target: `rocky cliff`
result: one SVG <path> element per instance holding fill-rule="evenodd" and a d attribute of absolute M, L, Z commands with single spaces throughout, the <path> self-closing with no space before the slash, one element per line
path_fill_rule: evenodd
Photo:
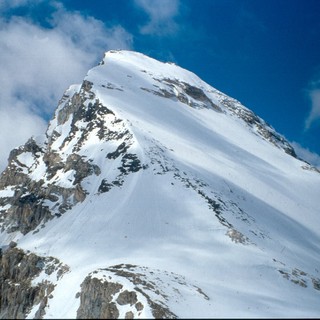
<path fill-rule="evenodd" d="M 58 259 L 51 257 L 40 257 L 33 253 L 26 252 L 16 247 L 16 243 L 11 242 L 8 248 L 2 248 L 0 252 L 1 256 L 0 269 L 1 295 L 1 304 L 0 319 L 24 319 L 33 309 L 34 318 L 41 318 L 45 317 L 45 308 L 49 303 L 49 299 L 53 297 L 53 293 L 55 286 L 50 279 L 52 277 L 58 280 L 69 270 L 68 266 L 62 264 Z"/>

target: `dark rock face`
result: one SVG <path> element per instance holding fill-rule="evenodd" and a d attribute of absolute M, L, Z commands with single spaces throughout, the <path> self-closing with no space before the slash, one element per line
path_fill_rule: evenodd
<path fill-rule="evenodd" d="M 3 206 L 10 205 L 9 209 L 0 211 L 0 221 L 3 230 L 5 227 L 9 232 L 18 230 L 23 233 L 27 233 L 40 223 L 40 221 L 50 219 L 50 212 L 42 204 L 45 197 L 43 193 L 39 193 L 38 189 L 43 182 L 39 181 L 39 182 L 32 181 L 28 174 L 24 164 L 21 163 L 17 157 L 24 152 L 30 152 L 36 158 L 40 158 L 43 152 L 31 138 L 25 146 L 14 150 L 10 153 L 9 164 L 0 177 L 0 189 L 4 189 L 11 186 L 14 187 L 13 195 L 0 198 L 0 205 Z"/>
<path fill-rule="evenodd" d="M 47 257 L 43 258 L 32 253 L 27 253 L 16 247 L 16 243 L 11 243 L 9 247 L 0 252 L 1 263 L 0 268 L 0 280 L 1 284 L 0 291 L 0 319 L 24 319 L 35 305 L 40 305 L 35 313 L 35 318 L 42 318 L 45 314 L 45 309 L 54 289 L 54 285 L 49 281 L 43 280 L 34 286 L 31 281 L 44 272 L 48 275 L 56 273 L 58 280 L 62 277 L 65 272 L 68 272 L 69 268 L 58 260 L 52 257 Z"/>
<path fill-rule="evenodd" d="M 125 290 L 120 293 L 116 301 L 119 305 L 123 305 L 130 304 L 131 306 L 137 303 L 137 296 L 136 292 L 132 291 Z"/>
<path fill-rule="evenodd" d="M 5 210 L 0 210 L 0 222 L 3 231 L 5 229 L 9 232 L 19 231 L 24 234 L 35 229 L 41 224 L 64 212 L 77 202 L 83 201 L 86 195 L 81 185 L 83 178 L 94 173 L 99 173 L 97 167 L 83 160 L 78 155 L 71 155 L 67 159 L 65 163 L 58 161 L 59 157 L 58 155 L 49 151 L 42 151 L 40 147 L 36 147 L 35 141 L 29 140 L 26 145 L 15 150 L 10 155 L 10 163 L 0 177 L 0 189 L 11 188 L 13 192 L 11 196 L 0 198 L 0 206 L 10 206 Z M 58 170 L 64 170 L 66 173 L 73 165 L 76 172 L 74 176 L 73 187 L 66 188 L 55 183 L 45 183 L 45 179 L 34 181 L 28 173 L 33 171 L 24 164 L 20 162 L 19 155 L 30 152 L 35 161 L 35 167 L 38 161 L 42 160 L 48 167 L 46 181 L 54 177 Z M 50 209 L 48 203 L 56 203 L 58 207 L 57 211 L 54 215 Z M 29 151 L 29 147 L 32 143 L 34 147 Z"/>
<path fill-rule="evenodd" d="M 77 312 L 77 319 L 117 319 L 119 316 L 119 312 L 116 305 L 112 300 L 114 295 L 120 291 L 123 286 L 121 284 L 105 281 L 104 283 L 96 278 L 87 277 L 81 285 L 80 306 Z"/>
<path fill-rule="evenodd" d="M 217 105 L 212 102 L 201 88 L 196 87 L 189 84 L 185 82 L 180 81 L 177 79 L 166 78 L 162 79 L 153 78 L 161 84 L 161 87 L 155 86 L 158 89 L 154 90 L 151 90 L 143 87 L 140 89 L 151 92 L 156 95 L 166 98 L 174 98 L 187 105 L 194 108 L 209 108 L 219 112 L 222 112 L 221 108 Z M 162 86 L 165 85 L 165 88 Z"/>

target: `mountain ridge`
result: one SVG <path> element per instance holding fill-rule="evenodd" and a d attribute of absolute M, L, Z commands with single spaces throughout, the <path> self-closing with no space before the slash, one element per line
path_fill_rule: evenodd
<path fill-rule="evenodd" d="M 32 261 L 42 267 L 30 272 L 31 284 L 25 285 L 32 291 L 35 285 L 52 284 L 33 301 L 26 301 L 26 310 L 19 311 L 20 316 L 53 318 L 120 317 L 187 317 L 316 315 L 319 310 L 317 302 L 320 285 L 317 263 L 319 259 L 319 218 L 317 212 L 317 195 L 320 185 L 320 176 L 316 169 L 299 159 L 286 139 L 259 117 L 236 100 L 225 95 L 204 82 L 194 74 L 173 64 L 160 62 L 136 52 L 124 51 L 108 51 L 100 64 L 89 71 L 82 84 L 70 86 L 62 98 L 44 136 L 30 139 L 25 145 L 10 152 L 8 168 L 0 176 L 0 222 L 4 261 Z M 3 275 L 7 288 L 5 297 L 10 303 L 2 301 L 1 317 L 11 316 L 18 303 L 8 292 L 13 289 L 7 276 Z M 11 282 L 21 283 L 21 279 L 12 277 Z M 226 301 L 231 301 L 235 308 L 231 310 Z M 30 254 L 36 254 L 38 258 L 30 258 Z M 61 269 L 60 276 L 52 277 Z M 309 297 L 301 301 L 302 295 Z"/>

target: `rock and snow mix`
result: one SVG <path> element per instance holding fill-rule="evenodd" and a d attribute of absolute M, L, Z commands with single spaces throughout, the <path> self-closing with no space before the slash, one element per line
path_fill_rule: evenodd
<path fill-rule="evenodd" d="M 45 262 L 46 257 L 54 257 L 65 266 L 63 274 L 58 278 L 46 273 L 46 264 L 37 265 L 38 272 L 30 273 L 26 293 L 39 283 L 50 284 L 50 292 L 18 309 L 16 300 L 2 295 L 1 317 L 12 317 L 18 314 L 31 318 L 38 315 L 45 318 L 130 317 L 140 318 L 211 317 L 313 317 L 319 315 L 320 275 L 320 221 L 319 208 L 320 172 L 297 157 L 289 143 L 271 127 L 236 100 L 225 95 L 204 82 L 194 74 L 173 64 L 160 62 L 133 51 L 108 51 L 100 64 L 89 71 L 82 85 L 70 86 L 60 102 L 44 136 L 29 139 L 25 145 L 11 152 L 8 165 L 0 178 L 0 238 L 6 260 L 16 248 L 7 244 L 14 240 L 23 254 L 35 254 Z M 1 273 L 2 281 L 20 286 L 19 280 Z"/>

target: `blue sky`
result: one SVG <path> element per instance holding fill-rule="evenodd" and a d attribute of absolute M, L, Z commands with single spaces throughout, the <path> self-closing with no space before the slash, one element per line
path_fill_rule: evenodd
<path fill-rule="evenodd" d="M 26 137 L 43 133 L 62 93 L 71 83 L 80 83 L 88 70 L 98 63 L 107 49 L 127 49 L 139 51 L 162 61 L 171 61 L 195 73 L 212 86 L 238 100 L 265 120 L 288 139 L 305 159 L 320 167 L 320 0 L 136 0 L 0 0 L 0 68 L 2 75 L 2 84 L 0 90 L 0 123 L 1 129 L 0 146 L 3 151 L 0 166 L 4 167 L 9 152 L 13 147 L 25 143 Z"/>

